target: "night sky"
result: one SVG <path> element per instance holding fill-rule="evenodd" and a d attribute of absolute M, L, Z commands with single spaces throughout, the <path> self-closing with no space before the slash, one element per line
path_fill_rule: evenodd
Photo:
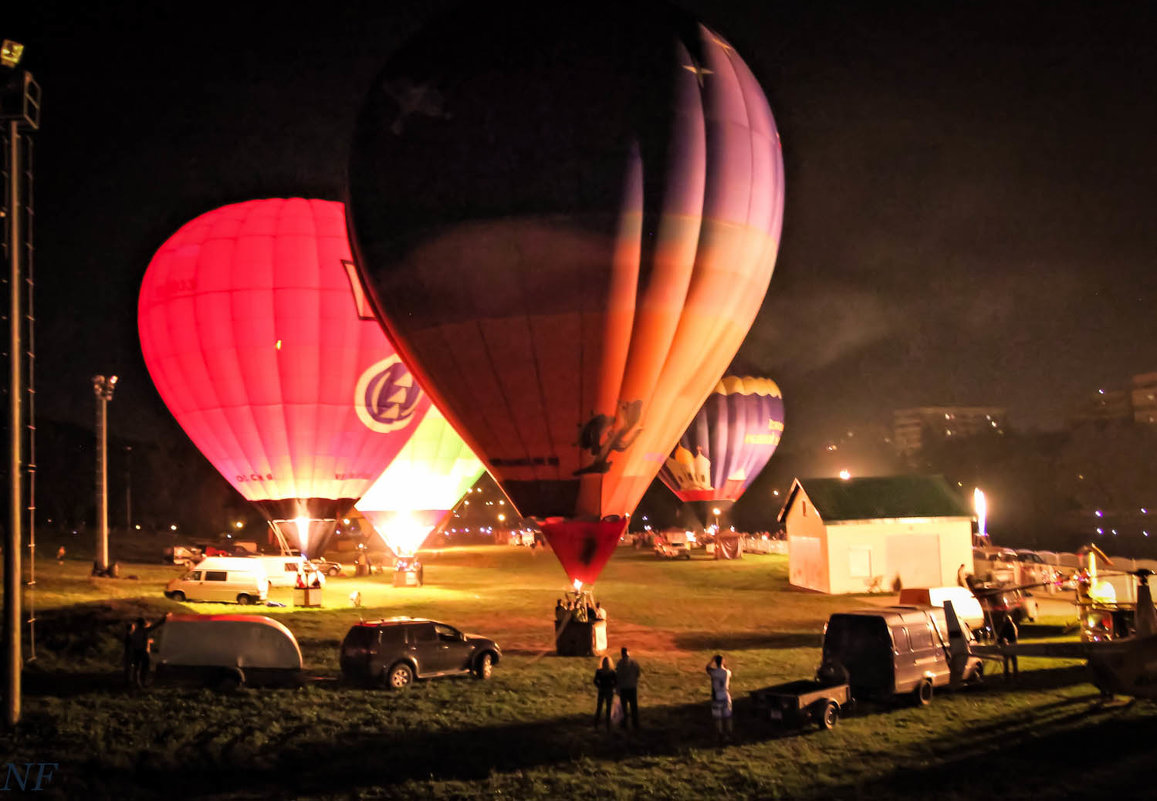
<path fill-rule="evenodd" d="M 1098 388 L 1124 387 L 1132 374 L 1157 370 L 1156 273 L 1157 227 L 1150 218 L 1157 190 L 1156 23 L 1145 4 L 1041 2 L 840 3 L 719 0 L 683 3 L 731 41 L 763 83 L 781 130 L 787 177 L 786 215 L 778 265 L 761 315 L 733 367 L 773 377 L 784 390 L 788 422 L 785 442 L 816 443 L 865 424 L 890 425 L 892 410 L 910 405 L 1007 405 L 1016 428 L 1057 428 L 1070 408 Z M 339 2 L 324 4 L 38 3 L 9 3 L 0 35 L 26 43 L 25 62 L 44 90 L 42 129 L 35 137 L 38 406 L 41 417 L 89 423 L 92 413 L 91 375 L 111 371 L 122 376 L 109 421 L 126 438 L 181 437 L 152 386 L 141 359 L 135 320 L 139 284 L 153 251 L 185 221 L 222 204 L 274 195 L 343 199 L 349 135 L 366 89 L 388 53 L 447 2 Z"/>

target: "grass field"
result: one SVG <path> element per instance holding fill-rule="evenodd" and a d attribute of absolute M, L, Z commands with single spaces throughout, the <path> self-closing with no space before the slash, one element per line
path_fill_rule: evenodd
<path fill-rule="evenodd" d="M 39 617 L 36 659 L 25 672 L 24 720 L 17 732 L 0 737 L 5 762 L 54 761 L 60 764 L 46 795 L 70 798 L 701 798 L 1050 799 L 1118 791 L 1133 796 L 1151 781 L 1155 711 L 1150 703 L 1099 705 L 1080 665 L 1024 660 L 1016 688 L 991 678 L 981 690 L 938 694 L 931 707 L 860 708 L 831 732 L 784 732 L 749 717 L 746 694 L 754 688 L 814 673 L 823 623 L 833 611 L 892 601 L 895 596 L 827 597 L 790 590 L 783 556 L 750 556 L 739 562 L 669 562 L 622 548 L 599 581 L 599 598 L 609 611 L 609 645 L 632 647 L 644 670 L 640 694 L 642 731 L 629 736 L 592 729 L 594 660 L 552 656 L 552 608 L 566 580 L 551 554 L 504 547 L 477 547 L 429 554 L 424 588 L 395 590 L 384 577 L 331 579 L 325 610 L 264 609 L 296 633 L 312 680 L 298 690 L 243 690 L 229 695 L 160 686 L 132 693 L 119 684 L 120 638 L 126 618 L 175 611 L 222 612 L 236 607 L 168 602 L 159 591 L 177 568 L 127 563 L 119 580 L 92 579 L 83 560 L 39 566 L 35 597 Z M 433 617 L 496 638 L 505 652 L 492 680 L 442 679 L 395 693 L 344 684 L 337 674 L 337 646 L 351 622 L 398 614 Z M 718 748 L 710 721 L 704 664 L 718 650 L 729 657 L 736 701 L 736 743 Z M 1068 614 L 1059 605 L 1036 633 L 1055 632 Z M 346 596 L 358 587 L 369 607 L 351 609 Z"/>

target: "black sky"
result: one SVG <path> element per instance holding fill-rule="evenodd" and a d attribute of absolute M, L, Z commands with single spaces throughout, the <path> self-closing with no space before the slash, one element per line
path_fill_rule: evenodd
<path fill-rule="evenodd" d="M 760 318 L 736 360 L 736 367 L 773 376 L 784 388 L 790 435 L 799 442 L 820 441 L 863 423 L 889 423 L 892 409 L 915 405 L 1007 405 L 1018 427 L 1057 427 L 1071 406 L 1099 387 L 1123 386 L 1132 374 L 1157 370 L 1157 280 L 1152 265 L 1157 236 L 1151 213 L 1157 191 L 1156 27 L 1149 4 L 1053 2 L 821 3 L 816 0 L 683 2 L 732 41 L 762 81 L 780 125 L 787 173 L 786 217 L 779 264 Z M 343 197 L 348 139 L 361 98 L 387 53 L 447 2 L 382 2 L 186 4 L 113 2 L 86 5 L 40 0 L 0 15 L 0 36 L 26 42 L 26 61 L 45 92 L 42 129 L 36 136 L 39 411 L 47 417 L 88 422 L 92 406 L 89 376 L 112 371 L 124 377 L 109 415 L 126 436 L 177 436 L 143 368 L 135 328 L 136 291 L 151 254 L 181 223 L 225 203 L 270 196 Z"/>

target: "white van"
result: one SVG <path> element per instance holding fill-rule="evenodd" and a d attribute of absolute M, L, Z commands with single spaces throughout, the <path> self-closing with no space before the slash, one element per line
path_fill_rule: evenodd
<path fill-rule="evenodd" d="M 985 618 L 981 604 L 968 588 L 956 586 L 931 588 L 907 588 L 900 590 L 899 605 L 928 605 L 943 608 L 945 600 L 950 600 L 958 618 L 973 629 L 984 628 Z"/>
<path fill-rule="evenodd" d="M 291 685 L 301 683 L 302 658 L 299 646 L 292 632 L 281 623 L 264 616 L 229 614 L 225 615 L 169 615 L 154 633 L 153 665 L 158 679 L 189 680 L 225 687 L 234 687 L 246 684 Z"/>
<path fill-rule="evenodd" d="M 183 576 L 169 582 L 163 594 L 174 601 L 203 601 L 234 602 L 244 605 L 263 602 L 268 599 L 269 583 L 264 566 L 260 560 L 246 557 L 206 557 Z"/>
<path fill-rule="evenodd" d="M 299 555 L 261 555 L 253 558 L 263 564 L 271 588 L 294 588 L 298 586 L 298 580 L 299 574 L 306 586 L 314 586 L 315 578 L 319 586 L 325 586 L 325 577 L 312 562 Z"/>

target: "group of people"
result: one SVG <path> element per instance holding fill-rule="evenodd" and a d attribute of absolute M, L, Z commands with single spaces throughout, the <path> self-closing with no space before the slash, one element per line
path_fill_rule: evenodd
<path fill-rule="evenodd" d="M 555 615 L 555 630 L 562 628 L 567 622 L 572 621 L 584 623 L 607 620 L 607 613 L 600 602 L 594 601 L 589 593 L 577 593 L 574 598 L 568 597 L 565 602 L 562 598 L 556 600 Z"/>
<path fill-rule="evenodd" d="M 594 674 L 593 682 L 597 690 L 597 698 L 594 724 L 596 728 L 604 721 L 609 732 L 613 718 L 621 715 L 620 725 L 624 729 L 628 729 L 628 721 L 635 730 L 639 730 L 638 695 L 639 678 L 642 672 L 640 664 L 631 656 L 628 647 L 622 647 L 620 660 L 613 667 L 610 657 L 603 657 L 600 666 Z M 731 739 L 733 733 L 730 685 L 732 673 L 722 655 L 716 654 L 706 667 L 711 689 L 711 711 L 719 740 Z M 619 712 L 611 713 L 617 699 L 619 703 Z"/>

